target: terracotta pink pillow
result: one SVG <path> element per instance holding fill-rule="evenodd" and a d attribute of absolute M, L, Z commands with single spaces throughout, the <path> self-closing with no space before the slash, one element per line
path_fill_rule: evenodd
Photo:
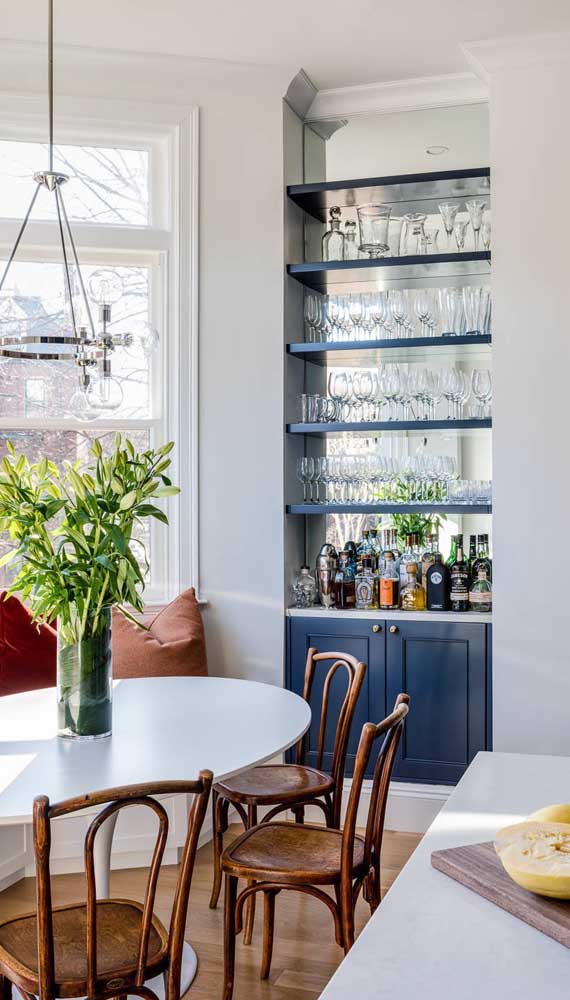
<path fill-rule="evenodd" d="M 112 635 L 113 653 L 113 677 L 118 678 L 169 676 L 207 676 L 207 659 L 203 623 L 194 588 L 189 588 L 162 610 L 148 625 L 151 631 L 145 631 L 128 620 L 118 611 L 113 611 Z"/>

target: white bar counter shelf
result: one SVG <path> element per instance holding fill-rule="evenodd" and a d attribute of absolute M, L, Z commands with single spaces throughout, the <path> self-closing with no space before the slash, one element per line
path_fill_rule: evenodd
<path fill-rule="evenodd" d="M 569 952 L 564 946 L 431 866 L 431 852 L 465 845 L 493 841 L 499 828 L 524 820 L 530 813 L 550 803 L 567 801 L 570 758 L 506 753 L 479 753 L 416 849 L 321 996 L 323 1000 L 346 1000 L 349 996 L 361 1000 L 440 1000 L 447 997 L 463 1000 L 520 1000 L 535 996 L 561 998 L 567 994 Z"/>
<path fill-rule="evenodd" d="M 415 612 L 396 610 L 378 610 L 325 608 L 318 605 L 307 608 L 289 607 L 286 612 L 288 618 L 323 618 L 327 619 L 377 621 L 397 620 L 406 621 L 425 621 L 457 623 L 473 623 L 492 624 L 492 613 L 440 611 L 427 611 Z"/>

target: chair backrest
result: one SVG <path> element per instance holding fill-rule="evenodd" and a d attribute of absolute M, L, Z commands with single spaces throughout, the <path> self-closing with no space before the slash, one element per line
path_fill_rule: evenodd
<path fill-rule="evenodd" d="M 168 934 L 168 957 L 166 974 L 166 1000 L 175 1000 L 179 995 L 182 954 L 189 893 L 199 836 L 205 814 L 213 776 L 210 771 L 201 771 L 198 779 L 193 781 L 169 781 L 127 786 L 99 791 L 51 805 L 46 795 L 34 799 L 33 830 L 36 867 L 39 983 L 41 1000 L 53 1000 L 55 989 L 54 946 L 50 864 L 51 820 L 95 805 L 105 805 L 91 822 L 85 837 L 84 849 L 86 884 L 86 943 L 87 997 L 91 1000 L 110 991 L 97 978 L 97 932 L 94 845 L 97 832 L 105 821 L 126 806 L 138 805 L 151 809 L 158 818 L 158 831 L 150 866 L 142 912 L 135 983 L 118 991 L 151 998 L 156 996 L 144 983 L 157 883 L 168 834 L 168 818 L 165 808 L 154 796 L 178 794 L 194 795 L 189 815 L 187 833 L 180 863 Z"/>
<path fill-rule="evenodd" d="M 324 679 L 320 711 L 316 766 L 320 770 L 328 770 L 335 781 L 335 787 L 333 795 L 335 805 L 334 810 L 338 824 L 349 737 L 356 707 L 366 672 L 366 665 L 348 653 L 334 652 L 320 652 L 312 646 L 308 651 L 305 673 L 303 698 L 314 708 L 311 701 L 316 672 L 320 668 L 326 671 Z M 345 688 L 343 701 L 337 716 L 331 766 L 323 769 L 327 725 L 329 718 L 331 687 L 333 680 L 339 671 L 344 678 Z M 307 752 L 308 733 L 297 745 L 296 763 L 305 764 Z"/>
<path fill-rule="evenodd" d="M 369 722 L 363 727 L 358 749 L 343 832 L 342 853 L 342 871 L 352 872 L 353 849 L 359 803 L 364 779 L 375 744 L 380 740 L 374 771 L 366 829 L 364 860 L 367 868 L 373 870 L 379 879 L 380 856 L 389 786 L 395 758 L 405 720 L 409 710 L 409 696 L 401 692 L 397 698 L 392 713 L 377 725 Z"/>

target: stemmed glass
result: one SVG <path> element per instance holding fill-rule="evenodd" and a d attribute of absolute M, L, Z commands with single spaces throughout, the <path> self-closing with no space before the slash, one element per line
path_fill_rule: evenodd
<path fill-rule="evenodd" d="M 491 222 L 484 219 L 481 228 L 481 235 L 483 246 L 486 251 L 490 251 L 491 241 Z"/>
<path fill-rule="evenodd" d="M 438 206 L 441 217 L 443 222 L 447 237 L 447 249 L 449 253 L 452 248 L 452 244 L 455 220 L 459 207 L 459 203 L 440 203 Z"/>
<path fill-rule="evenodd" d="M 465 247 L 465 240 L 467 228 L 469 223 L 468 220 L 456 220 L 454 227 L 454 233 L 458 251 L 463 251 Z"/>
<path fill-rule="evenodd" d="M 407 336 L 407 329 L 409 322 L 409 302 L 406 290 L 396 289 L 389 292 L 389 299 L 391 315 L 397 328 L 397 338 L 403 338 Z"/>
<path fill-rule="evenodd" d="M 308 490 L 314 475 L 314 459 L 305 456 L 297 458 L 296 470 L 297 479 L 303 484 L 303 503 L 312 502 L 312 487 L 310 499 L 308 497 Z"/>
<path fill-rule="evenodd" d="M 334 420 L 342 420 L 347 420 L 348 400 L 351 389 L 350 378 L 347 372 L 330 371 L 328 382 L 328 392 L 335 404 Z"/>
<path fill-rule="evenodd" d="M 472 371 L 471 384 L 473 394 L 478 401 L 477 414 L 477 419 L 484 419 L 487 411 L 487 405 L 492 397 L 492 383 L 491 372 L 487 369 L 475 369 Z"/>
<path fill-rule="evenodd" d="M 483 214 L 487 206 L 486 202 L 476 199 L 465 203 L 469 213 L 470 219 L 474 234 L 474 245 L 475 251 L 479 251 L 479 237 L 483 218 Z"/>

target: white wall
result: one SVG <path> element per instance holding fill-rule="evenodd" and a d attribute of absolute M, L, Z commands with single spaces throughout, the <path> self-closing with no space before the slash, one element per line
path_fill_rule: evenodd
<path fill-rule="evenodd" d="M 56 53 L 56 88 L 57 94 L 147 103 L 149 121 L 155 120 L 157 103 L 200 106 L 200 515 L 199 519 L 200 591 L 210 604 L 204 611 L 211 672 L 246 677 L 278 684 L 282 682 L 284 649 L 282 496 L 283 353 L 282 349 L 283 149 L 282 99 L 297 68 L 275 70 L 209 60 L 192 60 L 66 49 Z M 45 51 L 43 47 L 0 44 L 0 91 L 45 93 Z M 129 104 L 124 104 L 126 121 L 130 120 Z"/>
<path fill-rule="evenodd" d="M 494 418 L 493 440 L 495 569 L 494 578 L 494 746 L 495 750 L 559 754 L 570 754 L 570 664 L 566 597 L 568 572 L 566 556 L 570 482 L 568 443 L 570 346 L 567 319 L 570 309 L 568 229 L 570 222 L 568 191 L 570 172 L 570 135 L 563 121 L 562 107 L 570 90 L 570 57 L 492 70 L 491 101 L 491 157 L 493 196 Z"/>

